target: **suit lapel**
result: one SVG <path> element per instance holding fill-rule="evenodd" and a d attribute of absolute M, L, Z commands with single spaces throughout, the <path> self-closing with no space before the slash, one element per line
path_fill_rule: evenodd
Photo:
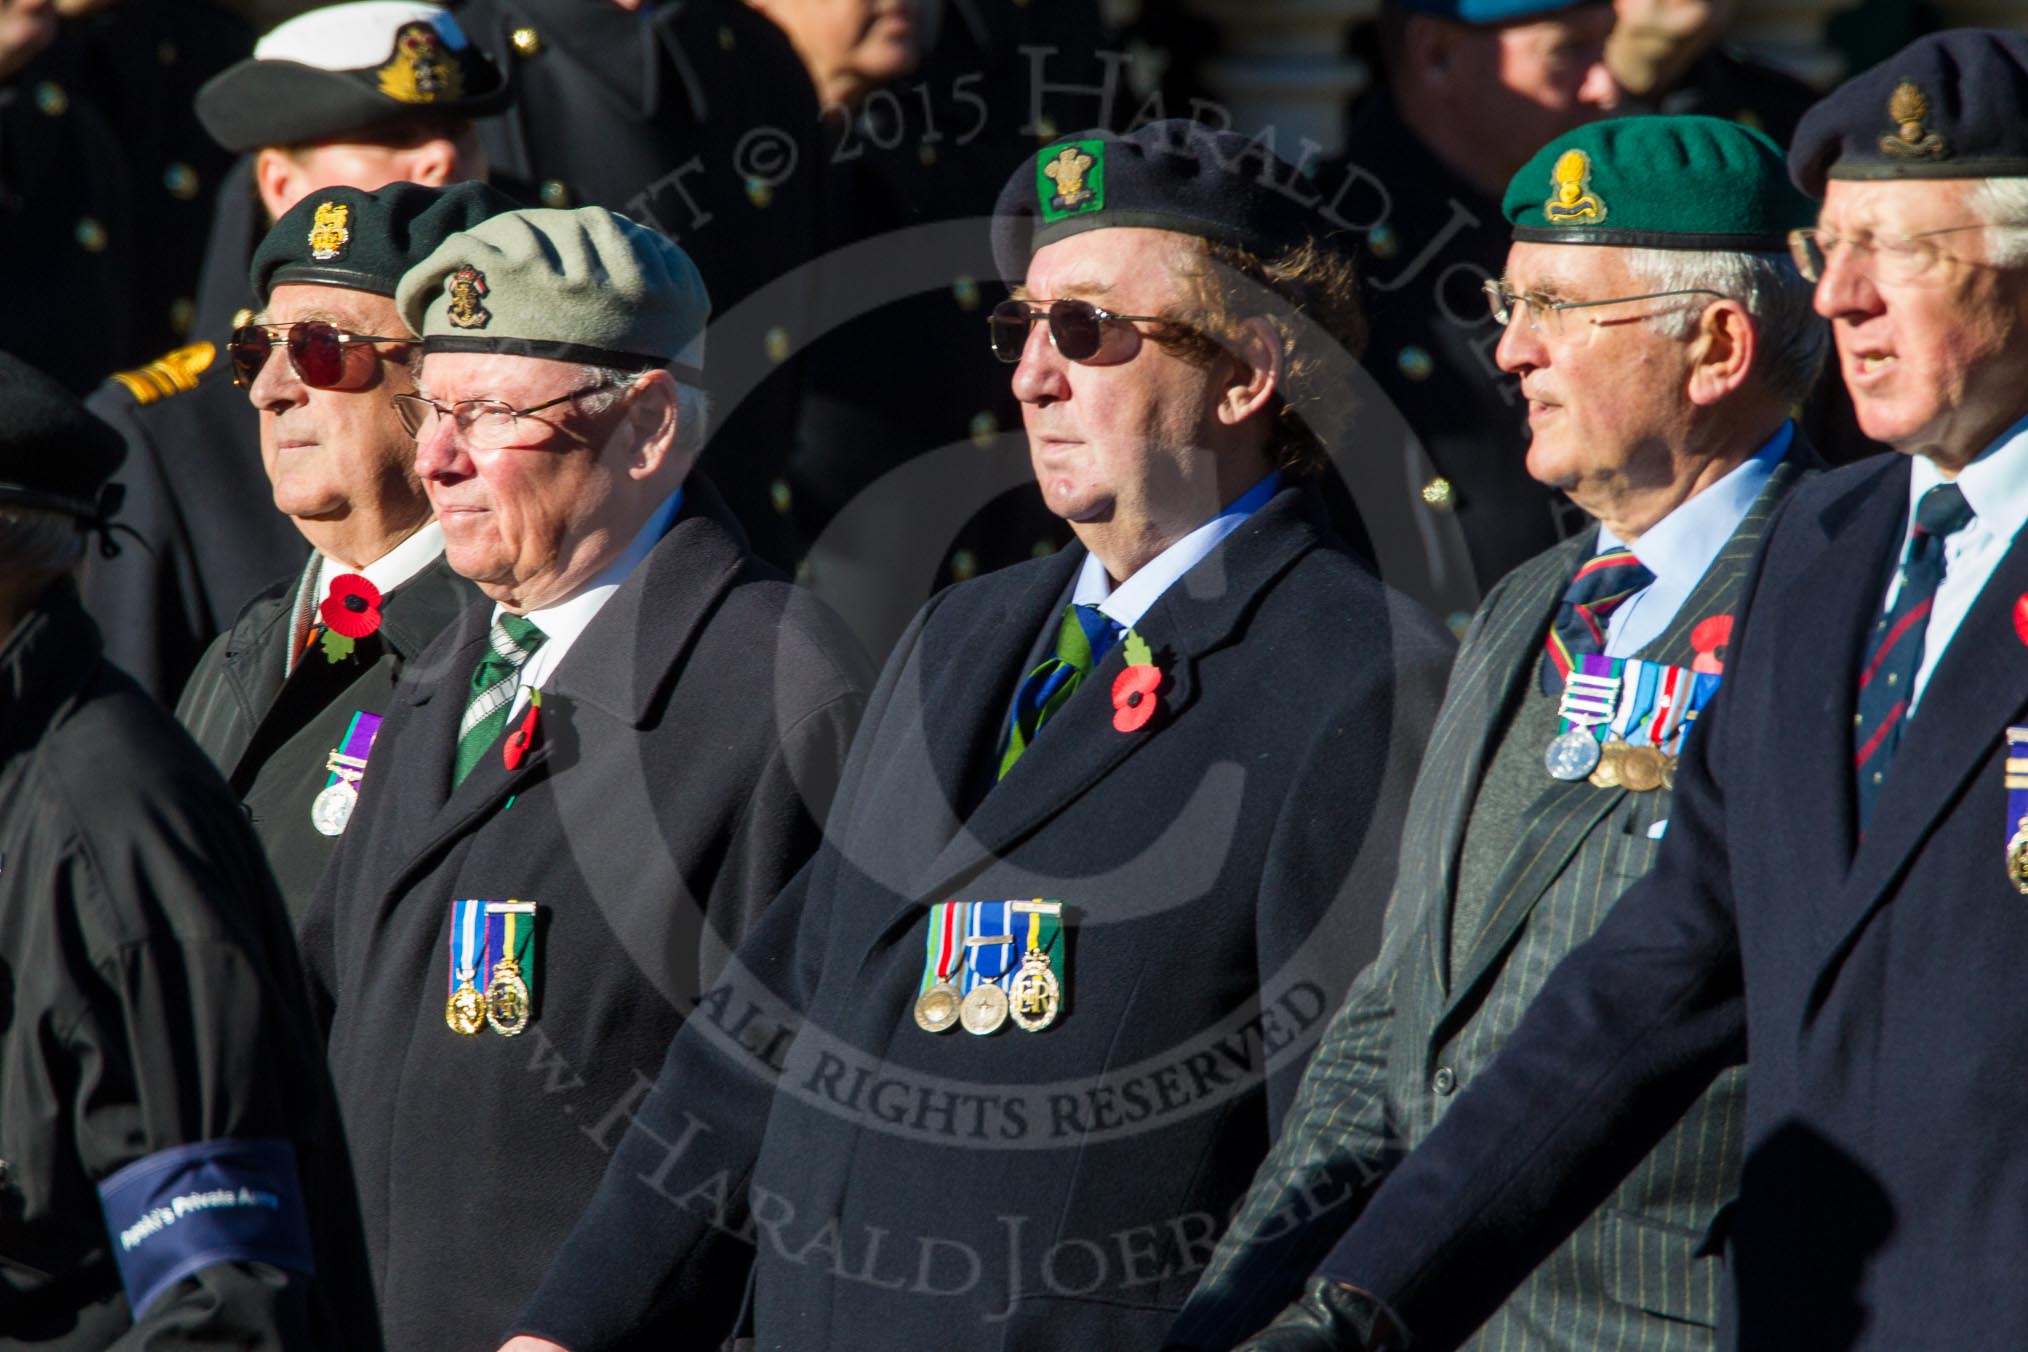
<path fill-rule="evenodd" d="M 1197 662 L 1226 643 L 1255 595 L 1320 539 L 1315 509 L 1303 489 L 1286 489 L 1159 598 L 1135 629 L 1149 642 L 1163 675 L 1158 716 L 1135 732 L 1119 732 L 1112 724 L 1111 685 L 1125 666 L 1124 644 L 1115 645 L 1071 700 L 1066 702 L 1006 778 L 993 785 L 924 874 L 913 897 L 896 913 L 895 920 L 943 894 L 958 878 L 1007 850 L 1069 805 L 1184 713 L 1198 696 Z M 1002 663 L 1031 648 L 1035 631 L 1048 622 L 1069 578 L 1052 572 L 1045 573 L 1029 596 L 1026 633 L 1017 628 L 1010 645 L 1003 639 Z M 996 732 L 1023 671 L 996 681 L 992 715 Z M 942 711 L 926 694 L 925 711 Z"/>
<path fill-rule="evenodd" d="M 1938 820 L 2002 740 L 2005 725 L 2017 721 L 2028 698 L 2028 647 L 2016 636 L 2013 614 L 2017 599 L 2028 593 L 2028 531 L 2017 537 L 1984 586 L 1928 681 L 1914 718 L 1904 730 L 1863 840 L 1859 843 L 1849 876 L 1823 918 L 1824 937 L 1835 950 L 1880 903 Z M 1998 873 L 2003 839 L 1998 783 L 1988 786 L 1996 804 L 1993 814 L 1993 869 Z M 1841 759 L 1849 780 L 1850 759 Z"/>
<path fill-rule="evenodd" d="M 1568 869 L 1571 861 L 1606 816 L 1621 804 L 1629 791 L 1622 788 L 1601 790 L 1585 781 L 1569 783 L 1550 780 L 1531 809 L 1521 846 L 1514 852 L 1495 887 L 1496 900 L 1488 912 L 1484 932 L 1472 948 L 1449 991 L 1449 1008 L 1455 1009 L 1487 980 L 1535 907 Z M 1699 625 L 1713 616 L 1730 614 L 1741 598 L 1741 591 L 1775 508 L 1800 479 L 1818 464 L 1814 452 L 1799 444 L 1779 465 L 1661 635 L 1639 652 L 1640 658 L 1688 668 L 1697 655 L 1691 637 Z M 1582 538 L 1595 548 L 1595 532 Z"/>

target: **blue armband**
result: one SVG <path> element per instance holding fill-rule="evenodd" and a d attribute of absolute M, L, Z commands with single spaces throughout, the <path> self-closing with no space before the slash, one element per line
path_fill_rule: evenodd
<path fill-rule="evenodd" d="M 136 1320 L 164 1289 L 205 1268 L 219 1263 L 259 1262 L 309 1275 L 314 1273 L 313 1252 L 293 1147 L 286 1139 L 226 1139 L 197 1142 L 157 1152 L 122 1168 L 98 1186 L 113 1255 Z"/>

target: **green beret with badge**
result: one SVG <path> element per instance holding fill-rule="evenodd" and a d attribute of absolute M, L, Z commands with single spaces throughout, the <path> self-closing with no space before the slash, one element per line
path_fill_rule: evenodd
<path fill-rule="evenodd" d="M 1788 232 L 1814 221 L 1815 206 L 1790 183 L 1782 149 L 1763 133 L 1728 120 L 1710 117 L 1654 115 L 1614 119 L 1591 124 L 1552 140 L 1512 177 L 1502 203 L 1515 242 L 1730 251 L 1784 252 Z"/>
<path fill-rule="evenodd" d="M 571 210 L 529 209 L 500 214 L 450 238 L 402 278 L 395 300 L 404 321 L 423 338 L 424 353 L 491 352 L 641 370 L 667 368 L 687 383 L 702 383 L 706 328 L 712 308 L 704 280 L 689 255 L 663 235 L 602 207 Z"/>

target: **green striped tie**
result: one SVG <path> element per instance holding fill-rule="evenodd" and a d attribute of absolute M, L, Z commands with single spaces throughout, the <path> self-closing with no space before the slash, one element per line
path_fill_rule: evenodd
<path fill-rule="evenodd" d="M 490 650 L 476 666 L 471 679 L 471 692 L 461 720 L 454 764 L 453 787 L 460 786 L 505 729 L 514 700 L 518 670 L 549 637 L 536 625 L 523 617 L 503 612 L 494 622 L 489 633 Z"/>

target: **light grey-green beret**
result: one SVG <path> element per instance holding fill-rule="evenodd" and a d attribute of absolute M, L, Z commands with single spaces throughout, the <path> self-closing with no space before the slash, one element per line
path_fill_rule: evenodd
<path fill-rule="evenodd" d="M 423 337 L 425 352 L 489 352 L 630 368 L 667 367 L 686 382 L 701 383 L 710 300 L 703 280 L 688 254 L 661 234 L 602 207 L 569 210 L 533 209 L 503 212 L 449 238 L 401 278 L 395 301 L 405 322 Z"/>

